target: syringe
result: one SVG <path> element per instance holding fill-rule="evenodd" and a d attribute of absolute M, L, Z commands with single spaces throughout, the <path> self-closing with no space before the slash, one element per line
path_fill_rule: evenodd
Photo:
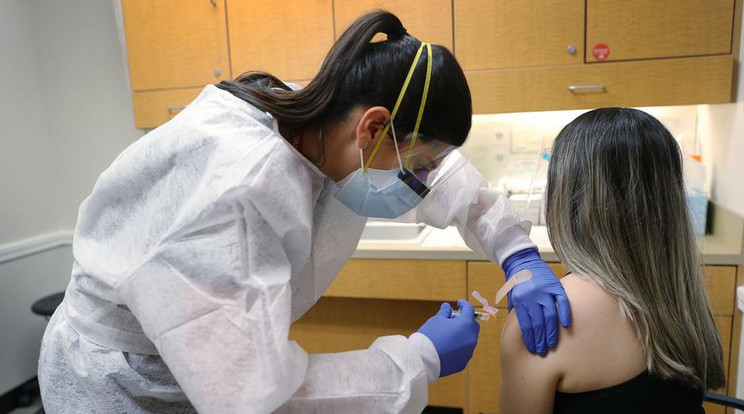
<path fill-rule="evenodd" d="M 483 310 L 477 309 L 475 311 L 475 318 L 476 320 L 487 321 L 490 319 L 491 315 Z M 458 309 L 451 311 L 451 317 L 460 316 L 462 312 Z"/>

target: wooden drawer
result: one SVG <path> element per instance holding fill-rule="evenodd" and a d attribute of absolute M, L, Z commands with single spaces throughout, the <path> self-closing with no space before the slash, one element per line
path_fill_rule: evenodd
<path fill-rule="evenodd" d="M 737 268 L 733 266 L 703 266 L 702 271 L 705 285 L 715 315 L 733 317 L 735 305 L 736 273 Z M 494 296 L 496 292 L 504 283 L 504 274 L 498 265 L 488 262 L 468 262 L 468 281 L 467 292 L 469 296 L 474 288 L 489 299 Z M 564 265 L 557 263 L 549 263 L 550 267 L 558 277 L 562 277 L 567 271 Z M 470 295 L 469 300 L 475 305 L 480 305 Z M 506 308 L 505 301 L 497 305 L 501 308 Z"/>
<path fill-rule="evenodd" d="M 455 301 L 466 296 L 466 265 L 464 261 L 436 261 L 353 259 L 348 262 L 323 296 L 335 297 L 446 301 Z"/>
<path fill-rule="evenodd" d="M 132 97 L 134 110 L 135 126 L 139 129 L 152 129 L 168 121 L 183 109 L 187 105 L 196 98 L 203 89 L 203 87 L 196 88 L 140 92 L 133 92 Z"/>
<path fill-rule="evenodd" d="M 290 328 L 290 339 L 295 340 L 309 353 L 341 352 L 368 348 L 377 337 L 387 335 L 409 335 L 416 331 L 428 318 L 434 315 L 440 306 L 440 302 L 330 298 L 324 297 Z M 462 407 L 464 403 L 465 386 L 464 373 L 459 373 L 438 380 L 429 385 L 429 405 L 447 407 Z"/>
<path fill-rule="evenodd" d="M 540 68 L 514 69 L 471 72 L 466 73 L 472 94 L 475 113 L 489 113 L 573 109 L 613 106 L 639 106 L 672 105 L 731 102 L 732 98 L 732 86 L 735 62 L 732 56 L 722 56 L 630 62 L 575 65 Z M 603 88 L 571 91 L 570 86 L 584 87 L 602 84 Z"/>

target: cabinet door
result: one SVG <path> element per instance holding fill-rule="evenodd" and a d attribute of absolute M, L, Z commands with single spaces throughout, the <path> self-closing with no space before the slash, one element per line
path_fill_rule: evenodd
<path fill-rule="evenodd" d="M 574 64 L 582 63 L 584 40 L 584 0 L 455 0 L 454 6 L 455 34 L 455 54 L 465 70 L 472 70 Z"/>
<path fill-rule="evenodd" d="M 702 273 L 707 293 L 714 313 L 717 326 L 722 339 L 724 369 L 728 380 L 731 354 L 732 349 L 738 349 L 738 338 L 733 338 L 733 317 L 735 309 L 736 274 L 737 268 L 733 266 L 703 266 Z M 723 406 L 704 403 L 705 412 L 709 414 L 725 413 Z M 723 394 L 727 394 L 727 390 L 724 388 L 713 391 Z M 730 385 L 729 389 L 734 390 Z"/>
<path fill-rule="evenodd" d="M 621 1 L 599 0 L 587 0 L 586 62 L 595 62 L 602 60 L 610 61 L 722 54 L 730 54 L 734 19 L 734 0 L 625 0 Z M 595 57 L 593 51 L 596 45 L 601 49 L 609 50 L 609 54 L 599 58 Z"/>
<path fill-rule="evenodd" d="M 368 11 L 379 9 L 387 10 L 398 16 L 409 33 L 421 41 L 444 46 L 451 50 L 453 42 L 452 13 L 452 3 L 448 0 L 416 0 L 412 1 L 398 0 L 358 0 L 356 1 L 336 1 L 334 11 L 335 17 L 336 37 L 340 36 L 347 27 L 360 15 Z"/>
<path fill-rule="evenodd" d="M 196 87 L 230 78 L 224 0 L 177 1 L 173 0 L 154 1 L 150 0 L 121 0 L 123 15 L 132 91 Z"/>
<path fill-rule="evenodd" d="M 702 273 L 706 289 L 713 311 L 716 316 L 733 316 L 736 306 L 736 266 L 702 266 Z"/>
<path fill-rule="evenodd" d="M 290 339 L 295 340 L 309 353 L 318 353 L 341 352 L 368 348 L 377 337 L 387 335 L 409 335 L 416 331 L 422 324 L 438 310 L 441 302 L 339 298 L 323 297 L 301 318 L 290 327 Z M 464 373 L 458 373 L 438 380 L 429 385 L 429 405 L 458 408 L 463 406 L 464 392 Z"/>
<path fill-rule="evenodd" d="M 723 351 L 723 361 L 726 379 L 729 384 L 729 367 L 732 344 L 732 331 L 733 317 L 715 316 L 715 321 L 721 336 Z M 708 414 L 722 414 L 726 412 L 725 407 L 709 403 L 704 403 L 705 413 Z M 727 393 L 726 388 L 713 390 L 711 391 L 726 395 Z"/>
<path fill-rule="evenodd" d="M 271 2 L 252 0 L 228 0 L 228 12 L 230 51 L 232 70 L 236 77 L 243 72 L 256 70 L 268 72 L 285 81 L 309 80 L 313 78 L 331 47 L 333 42 L 333 9 L 332 0 L 282 0 Z"/>

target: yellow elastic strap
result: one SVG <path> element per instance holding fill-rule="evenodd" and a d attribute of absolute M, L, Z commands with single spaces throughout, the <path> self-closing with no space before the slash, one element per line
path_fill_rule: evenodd
<path fill-rule="evenodd" d="M 405 167 L 410 169 L 411 158 L 412 160 L 413 150 L 418 136 L 418 132 L 422 118 L 430 84 L 432 68 L 432 49 L 430 44 L 426 43 L 427 51 L 427 69 L 425 81 L 422 98 L 418 114 L 407 156 Z"/>
<path fill-rule="evenodd" d="M 429 43 L 422 43 L 416 54 L 403 85 L 400 93 L 392 112 L 390 120 L 386 125 L 383 130 L 379 140 L 375 145 L 369 158 L 364 164 L 363 169 L 365 173 L 373 160 L 383 141 L 386 136 L 392 122 L 396 115 L 414 72 L 418 61 L 423 51 L 424 47 L 428 46 L 429 50 L 429 62 L 428 70 L 430 73 L 431 63 L 431 48 Z M 427 93 L 426 89 L 424 92 L 424 100 Z M 427 72 L 427 88 L 428 86 L 428 74 Z"/>

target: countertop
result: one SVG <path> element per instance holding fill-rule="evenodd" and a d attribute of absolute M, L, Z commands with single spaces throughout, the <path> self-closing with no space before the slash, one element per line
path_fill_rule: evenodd
<path fill-rule="evenodd" d="M 454 226 L 444 229 L 427 228 L 425 236 L 419 241 L 411 243 L 397 242 L 373 242 L 362 240 L 352 258 L 428 260 L 455 260 L 484 261 L 489 259 L 484 255 L 473 251 L 467 247 Z M 720 206 L 711 205 L 713 216 L 713 228 L 711 234 L 698 238 L 702 253 L 704 264 L 744 265 L 744 219 L 733 212 Z M 530 237 L 537 246 L 544 260 L 550 262 L 555 262 L 559 261 L 549 241 L 547 234 L 547 228 L 543 226 L 533 226 Z"/>

